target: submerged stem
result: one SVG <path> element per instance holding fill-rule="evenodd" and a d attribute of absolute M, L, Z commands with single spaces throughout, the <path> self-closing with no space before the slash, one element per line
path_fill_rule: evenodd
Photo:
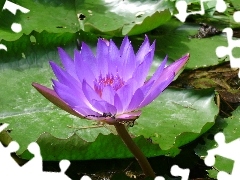
<path fill-rule="evenodd" d="M 128 148 L 135 157 L 141 167 L 143 171 L 146 176 L 154 177 L 156 176 L 152 168 L 147 159 L 139 148 L 134 142 L 127 131 L 125 127 L 125 125 L 121 124 L 117 124 L 115 125 L 114 125 L 119 135 L 122 139 Z"/>

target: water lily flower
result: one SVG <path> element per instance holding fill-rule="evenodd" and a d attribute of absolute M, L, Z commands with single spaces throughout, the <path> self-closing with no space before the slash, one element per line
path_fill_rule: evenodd
<path fill-rule="evenodd" d="M 119 50 L 112 40 L 108 41 L 98 38 L 96 55 L 94 55 L 88 45 L 83 42 L 80 51 L 75 50 L 73 60 L 63 49 L 58 48 L 59 55 L 64 68 L 62 68 L 54 62 L 50 62 L 51 67 L 58 80 L 52 80 L 53 84 L 53 89 L 51 89 L 36 83 L 32 84 L 39 92 L 54 104 L 66 111 L 78 117 L 102 121 L 112 124 L 123 121 L 133 121 L 140 116 L 142 108 L 152 102 L 173 80 L 175 76 L 186 63 L 189 57 L 189 53 L 170 65 L 166 67 L 167 56 L 150 79 L 146 79 L 154 57 L 155 40 L 151 45 L 147 36 L 135 55 L 132 45 L 127 36 L 123 40 Z"/>

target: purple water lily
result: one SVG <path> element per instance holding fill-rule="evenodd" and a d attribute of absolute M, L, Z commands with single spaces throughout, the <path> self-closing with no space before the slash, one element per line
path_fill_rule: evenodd
<path fill-rule="evenodd" d="M 100 39 L 98 39 L 96 57 L 87 44 L 82 43 L 81 51 L 75 50 L 73 60 L 63 49 L 59 48 L 58 50 L 64 69 L 60 67 L 54 62 L 50 62 L 53 71 L 58 80 L 53 80 L 53 90 L 39 84 L 33 82 L 33 86 L 44 96 L 53 103 L 64 110 L 78 117 L 96 120 L 104 121 L 111 124 L 121 121 L 135 120 L 140 116 L 142 108 L 152 102 L 173 80 L 178 71 L 183 67 L 189 58 L 189 53 L 165 68 L 167 56 L 150 79 L 146 80 L 149 70 L 153 60 L 155 47 L 155 41 L 151 46 L 150 44 L 147 36 L 136 54 L 127 36 L 124 38 L 119 50 L 112 40 L 108 41 Z"/>

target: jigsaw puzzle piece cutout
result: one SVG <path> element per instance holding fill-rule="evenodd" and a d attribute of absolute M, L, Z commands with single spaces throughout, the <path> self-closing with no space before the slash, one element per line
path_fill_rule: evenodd
<path fill-rule="evenodd" d="M 0 132 L 1 132 L 10 124 L 5 123 L 1 125 L 0 128 Z"/>
<path fill-rule="evenodd" d="M 240 20 L 240 11 L 236 11 L 238 12 L 234 12 L 233 17 L 234 21 L 238 22 L 239 24 Z"/>
<path fill-rule="evenodd" d="M 180 176 L 181 178 L 181 180 L 188 180 L 190 172 L 190 170 L 188 169 L 183 169 L 178 166 L 178 165 L 174 165 L 172 166 L 170 171 L 173 176 L 178 177 Z M 165 178 L 161 176 L 157 176 L 154 180 L 165 180 Z"/>
<path fill-rule="evenodd" d="M 225 4 L 224 0 L 217 0 L 216 6 L 216 10 L 221 13 L 225 11 L 226 11 L 227 7 L 226 2 Z"/>
<path fill-rule="evenodd" d="M 215 164 L 215 156 L 218 155 L 234 161 L 236 160 L 240 160 L 239 151 L 240 153 L 240 139 L 237 139 L 228 143 L 225 143 L 225 137 L 223 133 L 217 133 L 214 137 L 215 140 L 218 144 L 219 145 L 215 148 L 207 151 L 208 153 L 208 154 L 205 159 L 205 164 L 209 166 L 211 166 Z"/>
<path fill-rule="evenodd" d="M 174 17 L 177 17 L 181 22 L 185 22 L 185 21 L 187 17 L 187 16 L 197 14 L 204 15 L 205 11 L 203 3 L 204 1 L 208 1 L 206 0 L 200 0 L 200 4 L 201 10 L 199 11 L 187 12 L 187 6 L 188 6 L 186 1 L 182 0 L 176 2 L 175 6 L 179 13 L 174 15 L 176 16 Z M 216 11 L 220 12 L 224 12 L 227 8 L 226 3 L 225 4 L 224 0 L 217 0 L 216 5 Z"/>
<path fill-rule="evenodd" d="M 216 55 L 221 58 L 227 55 L 228 55 L 230 60 L 230 64 L 231 68 L 240 68 L 240 58 L 235 58 L 232 53 L 232 50 L 236 47 L 240 47 L 240 39 L 234 40 L 232 38 L 233 34 L 233 30 L 230 28 L 226 28 L 222 30 L 224 31 L 222 32 L 226 32 L 228 44 L 228 47 L 222 46 L 217 47 L 216 50 Z M 238 74 L 238 75 L 240 79 L 240 70 Z"/>
<path fill-rule="evenodd" d="M 6 51 L 7 51 L 7 47 L 5 45 L 1 44 L 0 45 L 0 51 L 2 49 Z"/>
<path fill-rule="evenodd" d="M 29 144 L 28 147 L 29 152 L 35 156 L 25 164 L 22 167 L 22 171 L 36 173 L 41 173 L 43 170 L 42 159 L 39 146 L 38 145 L 36 142 L 33 142 Z"/>
<path fill-rule="evenodd" d="M 13 158 L 12 159 L 11 153 L 16 152 L 19 148 L 19 146 L 17 142 L 13 141 L 12 142 L 11 141 L 7 147 L 4 147 L 1 142 L 0 145 L 0 160 L 1 158 L 0 165 L 0 170 L 1 174 L 2 172 L 6 174 L 7 175 L 12 173 L 11 170 L 12 168 L 16 169 L 20 169 L 20 167 Z M 5 123 L 0 126 L 0 132 L 4 130 L 9 124 Z"/>
<path fill-rule="evenodd" d="M 18 10 L 19 10 L 23 13 L 27 13 L 31 11 L 30 10 L 21 6 L 11 2 L 7 0 L 6 1 L 3 7 L 3 10 L 7 9 L 8 10 L 13 14 L 15 15 L 17 11 Z"/>
<path fill-rule="evenodd" d="M 220 180 L 236 180 L 234 179 L 232 179 L 231 175 L 230 175 L 227 173 L 223 171 L 220 171 L 217 175 L 217 179 Z M 239 178 L 236 179 L 237 180 Z"/>
<path fill-rule="evenodd" d="M 11 12 L 12 14 L 16 15 L 17 10 L 19 10 L 23 13 L 28 13 L 30 10 L 21 6 L 11 2 L 7 0 L 6 0 L 2 9 L 3 10 L 7 10 Z M 13 22 L 11 26 L 11 30 L 16 33 L 18 33 L 22 31 L 22 25 L 18 23 L 14 22 Z M 3 44 L 0 44 L 0 50 L 2 49 L 6 51 L 7 51 L 7 47 Z"/>
<path fill-rule="evenodd" d="M 21 6 L 11 2 L 7 0 L 6 1 L 3 7 L 3 10 L 7 9 L 8 10 L 13 14 L 16 15 L 17 10 L 19 10 L 23 13 L 28 13 L 30 10 Z M 13 32 L 18 33 L 22 31 L 22 27 L 21 24 L 14 22 L 13 22 L 11 26 L 11 28 Z"/>
<path fill-rule="evenodd" d="M 37 177 L 41 179 L 51 179 L 66 180 L 70 180 L 70 179 L 65 173 L 67 169 L 70 165 L 70 161 L 66 160 L 64 160 L 60 161 L 59 166 L 61 171 L 59 172 L 49 172 L 43 171 L 42 157 L 41 154 L 39 145 L 35 142 L 33 142 L 29 144 L 28 148 L 29 152 L 33 154 L 35 156 L 30 160 L 26 163 L 26 164 L 22 166 L 22 170 L 21 173 L 25 176 L 23 177 L 28 177 L 29 179 L 33 179 Z M 32 173 L 29 173 L 30 172 Z"/>
<path fill-rule="evenodd" d="M 39 145 L 35 142 L 29 143 L 28 148 L 29 152 L 33 154 L 35 156 L 21 167 L 18 163 L 12 158 L 11 153 L 15 152 L 19 149 L 19 145 L 16 141 L 11 141 L 7 147 L 4 147 L 1 142 L 0 145 L 0 179 L 23 179 L 27 180 L 38 179 L 51 179 L 66 180 L 70 180 L 70 179 L 65 173 L 67 169 L 70 165 L 70 161 L 66 160 L 64 160 L 60 161 L 59 166 L 61 171 L 59 172 L 44 172 L 43 169 L 42 159 Z M 4 124 L 0 126 L 0 132 L 4 130 L 8 125 L 9 124 Z M 83 180 L 87 180 L 85 177 Z"/>
<path fill-rule="evenodd" d="M 86 175 L 82 176 L 83 177 L 79 180 L 91 180 L 91 178 L 89 176 Z"/>
<path fill-rule="evenodd" d="M 21 168 L 13 158 L 12 159 L 11 153 L 16 152 L 19 148 L 19 146 L 17 142 L 13 141 L 12 142 L 11 141 L 7 147 L 4 147 L 1 142 L 0 145 L 0 176 L 0 180 L 2 176 L 3 177 L 7 179 L 11 179 L 13 176 L 13 170 L 14 172 L 14 173 L 19 174 L 21 172 Z"/>
<path fill-rule="evenodd" d="M 240 175 L 240 170 L 239 172 L 240 166 L 240 158 L 239 154 L 240 150 L 240 138 L 237 139 L 228 143 L 225 143 L 225 137 L 223 133 L 217 133 L 214 138 L 218 145 L 216 148 L 212 149 L 207 151 L 208 154 L 204 160 L 205 164 L 208 166 L 213 166 L 215 163 L 215 156 L 218 155 L 225 158 L 230 159 L 234 161 L 232 172 L 233 173 L 229 174 L 223 171 L 220 171 L 217 176 L 218 178 L 218 180 L 226 180 L 224 179 L 232 180 L 239 179 Z"/>
<path fill-rule="evenodd" d="M 177 165 L 173 165 L 171 168 L 171 171 L 170 171 L 173 176 L 178 177 L 178 176 L 182 177 L 181 180 L 188 180 L 190 171 L 187 167 L 187 169 L 183 169 L 181 168 Z"/>
<path fill-rule="evenodd" d="M 175 6 L 179 13 L 174 15 L 176 16 L 175 17 L 179 19 L 181 22 L 185 22 L 185 21 L 187 17 L 187 16 L 195 14 L 199 14 L 203 15 L 205 12 L 204 8 L 203 3 L 204 0 L 200 0 L 200 1 L 201 10 L 199 11 L 189 12 L 188 14 L 187 10 L 187 6 L 188 6 L 186 1 L 182 0 L 181 1 L 177 1 L 175 5 Z"/>
<path fill-rule="evenodd" d="M 165 178 L 161 176 L 157 176 L 157 178 L 156 176 L 154 180 L 165 180 Z"/>

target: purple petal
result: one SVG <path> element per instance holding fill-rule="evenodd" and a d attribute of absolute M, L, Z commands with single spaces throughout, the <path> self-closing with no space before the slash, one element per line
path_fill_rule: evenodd
<path fill-rule="evenodd" d="M 99 101 L 103 100 L 101 98 L 92 88 L 86 81 L 87 80 L 83 80 L 82 87 L 83 92 L 88 101 L 91 102 L 93 98 L 94 99 Z"/>
<path fill-rule="evenodd" d="M 143 107 L 147 105 L 152 102 L 155 98 L 157 98 L 164 89 L 173 81 L 175 74 L 171 73 L 173 74 L 168 74 L 168 78 L 167 76 L 166 79 L 162 80 L 160 84 L 158 84 L 158 86 L 153 89 L 153 87 L 149 93 L 141 103 L 138 108 L 138 109 Z"/>
<path fill-rule="evenodd" d="M 162 62 L 153 75 L 146 83 L 151 83 L 152 81 L 156 81 L 156 79 L 158 79 L 163 71 L 167 61 L 167 55 Z"/>
<path fill-rule="evenodd" d="M 75 59 L 76 73 L 81 83 L 84 79 L 93 87 L 93 81 L 95 80 L 95 76 L 92 67 L 96 65 L 93 65 L 93 60 L 88 60 L 91 62 L 87 62 L 89 61 L 85 59 L 83 59 L 87 57 L 86 52 L 84 53 L 82 51 L 81 55 L 78 51 L 75 51 L 74 57 Z M 85 57 L 82 57 L 82 54 L 86 54 L 85 55 Z M 84 48 L 82 49 L 85 50 Z M 86 46 L 82 46 L 84 47 Z"/>
<path fill-rule="evenodd" d="M 120 55 L 121 57 L 124 53 L 125 52 L 126 52 L 130 44 L 130 42 L 128 38 L 128 36 L 125 36 L 120 47 Z"/>
<path fill-rule="evenodd" d="M 73 108 L 75 111 L 83 115 L 85 118 L 90 119 L 97 119 L 97 118 L 93 116 L 100 116 L 102 115 L 98 113 L 91 109 L 85 107 L 79 106 L 77 106 Z"/>
<path fill-rule="evenodd" d="M 116 107 L 110 104 L 105 101 L 102 100 L 100 101 L 93 99 L 91 102 L 91 103 L 99 112 L 106 113 L 112 113 L 110 114 L 114 115 L 118 112 L 117 111 Z"/>
<path fill-rule="evenodd" d="M 122 61 L 123 61 L 122 68 L 123 70 L 124 68 L 123 74 L 119 74 L 122 76 L 123 80 L 126 80 L 132 77 L 132 75 L 135 69 L 136 64 L 134 51 L 132 46 L 130 43 L 127 48 L 126 46 L 125 46 L 123 53 L 121 57 Z"/>
<path fill-rule="evenodd" d="M 141 114 L 141 113 L 140 109 L 139 111 L 135 111 L 122 114 L 116 116 L 116 119 L 119 121 L 134 120 L 138 118 Z"/>
<path fill-rule="evenodd" d="M 113 41 L 111 40 L 110 39 L 109 47 L 108 64 L 108 69 L 109 73 L 113 73 L 111 74 L 115 75 L 117 71 L 121 77 L 122 73 L 123 75 L 124 70 L 125 69 L 121 68 L 122 67 L 122 63 L 123 63 L 121 58 L 120 57 L 120 53 L 117 47 Z"/>
<path fill-rule="evenodd" d="M 178 60 L 171 64 L 165 69 L 164 70 L 164 71 L 173 72 L 174 72 L 175 75 L 181 70 L 188 60 L 190 56 L 189 52 L 187 55 L 186 53 L 186 55 L 182 57 Z"/>
<path fill-rule="evenodd" d="M 120 99 L 122 104 L 123 110 L 125 112 L 130 102 L 133 95 L 133 86 L 130 84 L 126 85 L 125 85 L 115 93 L 119 94 L 118 95 Z"/>
<path fill-rule="evenodd" d="M 151 90 L 154 83 L 154 81 L 153 81 L 146 83 L 141 87 L 140 88 L 144 95 L 144 97 L 148 96 L 146 95 L 149 94 L 150 89 Z"/>
<path fill-rule="evenodd" d="M 186 63 L 189 57 L 189 54 L 188 54 L 184 56 L 178 60 L 171 64 L 167 67 L 165 68 L 161 74 L 156 80 L 153 86 L 153 88 L 157 87 L 158 85 L 162 83 L 162 81 L 165 81 L 165 79 L 168 79 L 168 76 L 174 74 L 174 76 L 178 73 L 179 69 L 180 71 L 181 69 Z"/>
<path fill-rule="evenodd" d="M 119 114 L 123 113 L 123 108 L 121 100 L 117 93 L 116 93 L 114 97 L 114 106 L 115 106 L 117 110 L 117 114 Z"/>
<path fill-rule="evenodd" d="M 127 109 L 128 113 L 129 112 L 136 109 L 140 104 L 143 100 L 144 98 L 144 94 L 141 89 L 138 89 L 134 94 L 131 100 Z"/>
<path fill-rule="evenodd" d="M 126 82 L 125 82 L 124 86 L 128 85 L 131 86 L 131 91 L 128 93 L 131 93 L 132 96 L 133 94 L 139 87 L 139 82 L 133 77 L 130 79 Z"/>
<path fill-rule="evenodd" d="M 189 54 L 187 54 L 167 67 L 168 68 L 165 68 L 161 74 L 159 72 L 162 71 L 162 63 L 160 66 L 158 70 L 157 74 L 160 74 L 160 75 L 157 80 L 157 76 L 152 80 L 149 82 L 154 81 L 154 83 L 148 94 L 140 105 L 139 108 L 143 107 L 150 103 L 172 82 L 176 74 L 186 63 L 189 57 Z"/>
<path fill-rule="evenodd" d="M 108 72 L 108 63 L 112 64 L 111 63 L 111 61 L 108 62 L 109 47 L 107 45 L 103 40 L 99 38 L 98 40 L 97 47 L 97 53 L 96 57 L 97 61 L 97 66 L 98 70 L 96 70 L 96 72 L 99 76 L 100 72 L 104 77 Z M 97 76 L 96 74 L 95 76 Z"/>
<path fill-rule="evenodd" d="M 111 104 L 114 104 L 114 97 L 116 92 L 111 86 L 107 86 L 103 88 L 102 94 L 101 98 Z"/>
<path fill-rule="evenodd" d="M 73 115 L 78 117 L 82 118 L 83 116 L 75 111 L 70 107 L 61 99 L 60 98 L 56 93 L 54 90 L 48 88 L 37 83 L 32 83 L 32 86 L 38 90 L 38 92 L 39 92 L 47 99 L 54 104 L 60 108 Z"/>
<path fill-rule="evenodd" d="M 62 48 L 58 47 L 58 51 L 60 58 L 65 70 L 72 76 L 76 79 L 77 78 L 74 64 L 73 60 Z"/>
<path fill-rule="evenodd" d="M 145 57 L 145 55 L 149 53 L 150 49 L 150 44 L 147 36 L 145 36 L 144 42 L 143 42 L 138 51 L 136 54 L 136 63 L 138 64 L 142 63 L 143 59 L 144 61 L 143 57 Z"/>
<path fill-rule="evenodd" d="M 155 57 L 154 56 L 155 48 L 156 41 L 155 40 L 151 46 L 150 45 L 150 50 L 152 57 L 151 58 Z"/>
<path fill-rule="evenodd" d="M 151 53 L 150 52 L 144 57 L 144 61 L 135 69 L 134 75 L 133 73 L 133 78 L 135 78 L 139 85 L 140 86 L 144 85 L 143 84 L 146 80 L 146 78 L 148 74 L 149 70 L 151 66 L 152 61 L 151 57 Z"/>
<path fill-rule="evenodd" d="M 55 80 L 52 80 L 53 84 L 54 84 L 53 86 L 54 90 L 62 100 L 66 102 L 66 103 L 72 107 L 81 105 L 81 106 L 85 105 L 83 96 L 80 95 L 82 94 L 72 88 L 61 83 Z"/>
<path fill-rule="evenodd" d="M 56 66 L 55 62 L 49 62 L 52 69 L 55 75 L 59 81 L 60 83 L 65 84 L 65 85 L 71 87 L 69 88 L 74 88 L 76 90 L 80 90 L 81 88 L 80 83 L 68 73 L 62 69 L 57 65 Z"/>

